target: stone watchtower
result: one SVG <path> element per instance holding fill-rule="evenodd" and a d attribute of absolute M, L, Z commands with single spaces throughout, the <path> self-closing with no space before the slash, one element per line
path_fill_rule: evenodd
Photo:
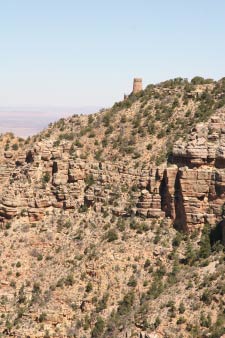
<path fill-rule="evenodd" d="M 143 90 L 142 82 L 142 78 L 134 78 L 133 83 L 133 90 L 131 94 L 135 94 Z M 124 100 L 126 100 L 129 96 L 130 95 L 124 94 Z"/>
<path fill-rule="evenodd" d="M 142 78 L 134 78 L 133 83 L 133 94 L 135 94 L 141 91 L 142 91 L 143 87 L 142 89 Z"/>

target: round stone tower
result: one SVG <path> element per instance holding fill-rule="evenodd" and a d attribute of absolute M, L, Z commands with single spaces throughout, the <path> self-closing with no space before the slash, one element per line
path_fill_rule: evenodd
<path fill-rule="evenodd" d="M 133 83 L 133 94 L 135 94 L 141 91 L 142 91 L 143 87 L 142 89 L 142 78 L 134 78 Z"/>

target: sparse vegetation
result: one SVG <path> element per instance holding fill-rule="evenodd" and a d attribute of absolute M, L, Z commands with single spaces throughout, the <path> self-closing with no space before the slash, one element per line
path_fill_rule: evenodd
<path fill-rule="evenodd" d="M 55 336 L 104 338 L 137 336 L 140 331 L 149 335 L 161 332 L 166 337 L 220 337 L 224 332 L 224 307 L 225 279 L 223 233 L 225 209 L 223 203 L 224 189 L 223 174 L 224 164 L 222 155 L 215 159 L 205 154 L 216 144 L 222 144 L 223 126 L 223 110 L 217 110 L 225 107 L 225 79 L 216 82 L 196 76 L 190 83 L 187 79 L 178 78 L 150 86 L 136 95 L 132 94 L 112 107 L 90 115 L 75 115 L 52 124 L 41 133 L 24 141 L 10 135 L 0 137 L 2 147 L 1 164 L 0 228 L 2 239 L 0 254 L 1 258 L 0 335 L 51 337 Z M 197 152 L 191 147 L 197 143 Z M 176 157 L 174 150 L 175 142 L 177 147 Z"/>

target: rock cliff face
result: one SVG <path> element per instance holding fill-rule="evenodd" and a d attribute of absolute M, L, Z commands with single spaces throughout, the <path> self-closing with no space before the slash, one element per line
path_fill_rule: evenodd
<path fill-rule="evenodd" d="M 224 132 L 225 120 L 224 122 L 225 110 L 220 110 L 217 114 L 211 117 L 207 123 L 201 123 L 197 124 L 188 137 L 186 142 L 181 141 L 176 143 L 173 150 L 173 161 L 179 166 L 180 178 L 180 184 L 184 199 L 184 207 L 186 219 L 188 225 L 196 225 L 207 222 L 212 225 L 223 220 L 224 208 L 224 189 L 225 185 L 224 178 L 225 160 L 224 153 L 225 137 Z"/>
<path fill-rule="evenodd" d="M 70 146 L 66 142 L 54 150 L 52 142 L 43 140 L 24 152 L 10 158 L 6 151 L 0 169 L 1 192 L 0 199 L 0 214 L 2 222 L 18 217 L 23 213 L 27 213 L 31 222 L 40 220 L 55 209 L 61 209 L 76 213 L 81 207 L 93 208 L 97 211 L 103 210 L 105 202 L 111 206 L 111 212 L 115 215 L 129 216 L 133 214 L 149 218 L 169 218 L 174 226 L 179 230 L 190 231 L 200 228 L 207 222 L 212 225 L 223 220 L 225 183 L 225 111 L 221 110 L 206 123 L 197 124 L 188 137 L 187 141 L 178 141 L 174 146 L 173 152 L 172 165 L 151 166 L 135 169 L 123 160 L 119 163 L 90 161 L 72 158 L 69 152 Z"/>
<path fill-rule="evenodd" d="M 207 224 L 216 238 L 225 245 L 225 79 L 218 82 L 207 81 L 197 86 L 178 78 L 133 94 L 112 108 L 89 116 L 73 116 L 49 126 L 46 130 L 30 139 L 21 140 L 5 134 L 0 137 L 0 240 L 1 247 L 0 254 L 2 260 L 0 290 L 0 331 L 5 335 L 38 337 L 117 338 L 169 336 L 176 338 L 182 331 L 183 337 L 199 337 L 204 330 L 206 335 L 218 326 L 217 319 L 225 303 L 224 294 L 224 257 L 218 253 L 209 258 L 212 243 L 204 232 Z M 208 275 L 213 295 L 205 288 L 209 286 Z M 211 319 L 205 324 L 208 315 Z M 216 252 L 220 247 L 217 242 Z M 192 325 L 197 320 L 196 326 Z"/>

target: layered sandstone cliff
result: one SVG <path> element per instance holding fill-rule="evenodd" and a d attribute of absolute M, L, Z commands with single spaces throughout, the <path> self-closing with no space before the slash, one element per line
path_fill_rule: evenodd
<path fill-rule="evenodd" d="M 1 220 L 4 221 L 18 217 L 23 213 L 27 213 L 31 221 L 39 220 L 54 209 L 63 209 L 69 212 L 77 212 L 80 207 L 90 207 L 100 211 L 104 209 L 104 203 L 110 204 L 112 214 L 127 216 L 134 214 L 150 218 L 170 218 L 173 225 L 180 230 L 192 230 L 202 227 L 205 222 L 213 225 L 223 220 L 225 175 L 224 174 L 225 154 L 223 150 L 224 145 L 225 113 L 221 111 L 205 123 L 197 124 L 188 137 L 187 141 L 178 141 L 174 146 L 172 164 L 158 166 L 150 165 L 145 168 L 132 168 L 129 163 L 123 162 L 118 163 L 90 161 L 79 159 L 74 159 L 70 156 L 68 142 L 55 149 L 50 141 L 40 141 L 32 148 L 11 158 L 5 152 L 5 159 L 1 162 L 0 178 L 1 182 L 0 209 Z"/>
<path fill-rule="evenodd" d="M 90 116 L 73 116 L 67 119 L 62 119 L 34 137 L 23 141 L 8 135 L 0 136 L 0 195 L 1 265 L 0 295 L 1 333 L 6 336 L 102 338 L 116 337 L 120 338 L 161 336 L 178 337 L 181 332 L 184 337 L 193 337 L 201 332 L 210 337 L 210 332 L 221 325 L 219 316 L 224 304 L 224 258 L 220 246 L 221 242 L 225 243 L 224 197 L 225 177 L 225 81 L 207 81 L 197 86 L 181 79 L 176 79 L 154 86 L 150 86 L 109 109 Z M 218 245 L 212 250 L 208 234 L 205 241 L 203 228 L 208 227 L 212 231 L 217 230 Z M 204 319 L 210 317 L 206 325 Z"/>

